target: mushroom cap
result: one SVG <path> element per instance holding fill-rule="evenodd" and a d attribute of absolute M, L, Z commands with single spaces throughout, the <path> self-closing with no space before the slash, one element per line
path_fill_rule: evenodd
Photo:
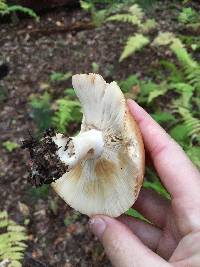
<path fill-rule="evenodd" d="M 129 113 L 124 96 L 116 82 L 106 83 L 100 74 L 77 74 L 72 77 L 72 83 L 75 91 L 82 105 L 83 111 L 83 119 L 81 127 L 81 133 L 93 129 L 100 130 L 103 134 L 104 144 L 104 148 L 100 157 L 92 159 L 84 159 L 76 165 L 73 169 L 66 173 L 52 184 L 56 192 L 73 208 L 84 214 L 91 216 L 98 214 L 102 214 L 114 217 L 119 216 L 130 208 L 136 200 L 143 181 L 144 169 L 144 148 L 142 139 L 139 128 L 133 118 Z"/>

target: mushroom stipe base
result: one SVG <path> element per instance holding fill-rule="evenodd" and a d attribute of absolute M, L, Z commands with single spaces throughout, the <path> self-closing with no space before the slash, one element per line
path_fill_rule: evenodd
<path fill-rule="evenodd" d="M 43 136 L 40 140 L 35 138 L 31 136 L 23 141 L 21 148 L 28 149 L 30 156 L 29 165 L 30 173 L 28 178 L 28 182 L 32 185 L 38 187 L 42 186 L 44 184 L 50 184 L 61 177 L 67 170 L 67 166 L 60 161 L 56 153 L 58 149 L 57 145 L 52 141 L 52 137 L 56 134 L 52 127 L 45 132 Z"/>

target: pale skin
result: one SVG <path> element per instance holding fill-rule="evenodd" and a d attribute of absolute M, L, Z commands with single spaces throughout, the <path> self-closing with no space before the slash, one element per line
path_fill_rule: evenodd
<path fill-rule="evenodd" d="M 148 223 L 124 215 L 117 219 L 111 218 L 106 216 L 98 215 L 90 219 L 90 228 L 102 243 L 109 258 L 115 267 L 165 267 L 169 266 L 182 267 L 200 267 L 200 174 L 197 169 L 188 158 L 180 146 L 152 119 L 148 113 L 132 100 L 128 100 L 128 105 L 131 113 L 139 125 L 144 141 L 146 151 L 148 151 L 154 166 L 163 184 L 171 195 L 171 200 L 165 199 L 152 190 L 142 189 L 136 202 L 133 207 L 152 223 Z"/>

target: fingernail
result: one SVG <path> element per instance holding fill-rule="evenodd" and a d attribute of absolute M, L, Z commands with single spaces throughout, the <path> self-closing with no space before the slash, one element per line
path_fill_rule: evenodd
<path fill-rule="evenodd" d="M 106 226 L 106 224 L 104 220 L 100 218 L 92 218 L 91 220 L 90 218 L 89 225 L 90 229 L 100 240 L 105 230 Z"/>

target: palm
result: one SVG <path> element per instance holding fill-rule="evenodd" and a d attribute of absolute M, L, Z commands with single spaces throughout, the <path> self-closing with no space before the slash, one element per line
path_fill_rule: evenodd
<path fill-rule="evenodd" d="M 171 207 L 170 207 L 168 212 L 166 215 L 166 221 L 163 226 L 162 231 L 162 233 L 155 249 L 155 252 L 163 258 L 168 259 L 172 256 L 171 255 L 175 252 L 177 246 L 181 239 L 181 235 L 179 229 L 176 224 L 176 220 L 174 218 L 174 214 L 176 214 L 177 213 L 173 212 Z"/>
<path fill-rule="evenodd" d="M 126 216 L 119 217 L 119 221 L 101 215 L 101 221 L 106 222 L 106 231 L 97 234 L 104 246 L 106 251 L 114 266 L 121 267 L 147 267 L 151 266 L 156 267 L 200 267 L 200 176 L 198 171 L 181 149 L 153 119 L 139 106 L 135 102 L 131 101 L 129 105 L 130 110 L 138 123 L 141 130 L 146 148 L 150 155 L 154 165 L 164 185 L 171 194 L 172 200 L 166 200 L 152 190 L 146 189 L 141 190 L 139 197 L 133 207 L 142 214 L 150 223 L 138 220 L 132 217 Z"/>

